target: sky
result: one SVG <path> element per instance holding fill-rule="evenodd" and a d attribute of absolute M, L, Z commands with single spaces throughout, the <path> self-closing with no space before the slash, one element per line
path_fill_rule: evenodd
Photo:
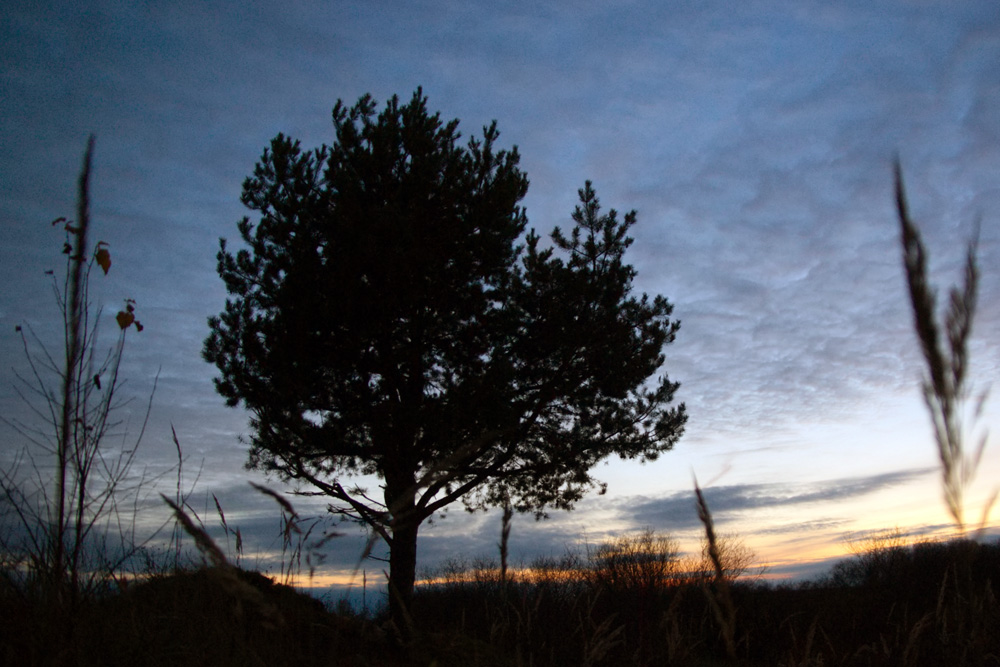
<path fill-rule="evenodd" d="M 378 102 L 422 88 L 431 110 L 459 120 L 466 138 L 496 119 L 502 147 L 518 146 L 531 186 L 524 201 L 530 225 L 543 234 L 569 222 L 579 187 L 591 179 L 604 207 L 639 212 L 629 259 L 637 267 L 636 290 L 668 297 L 682 326 L 664 364 L 690 414 L 686 432 L 674 450 L 649 465 L 612 460 L 595 471 L 609 490 L 537 524 L 530 516 L 515 517 L 510 551 L 514 560 L 556 556 L 644 526 L 673 534 L 695 551 L 699 532 L 692 491 L 696 476 L 721 531 L 739 534 L 776 576 L 812 577 L 846 554 L 852 535 L 896 527 L 918 538 L 948 531 L 935 447 L 920 392 L 921 361 L 905 290 L 892 188 L 892 161 L 898 155 L 940 294 L 960 278 L 966 243 L 979 220 L 980 298 L 972 345 L 972 389 L 987 390 L 1000 368 L 1000 83 L 1000 5 L 989 1 L 742 2 L 381 2 L 44 2 L 9 0 L 0 23 L 0 366 L 0 408 L 8 418 L 28 414 L 14 388 L 27 366 L 15 325 L 28 324 L 52 345 L 58 345 L 58 315 L 45 269 L 60 269 L 62 235 L 49 221 L 74 214 L 76 181 L 87 136 L 97 135 L 91 194 L 95 240 L 107 241 L 115 264 L 95 285 L 95 302 L 105 305 L 104 342 L 114 341 L 113 312 L 132 297 L 145 330 L 128 339 L 122 373 L 133 402 L 121 408 L 123 443 L 136 433 L 156 377 L 153 409 L 141 448 L 141 464 L 170 488 L 176 480 L 172 425 L 184 452 L 183 483 L 206 523 L 219 535 L 212 495 L 247 539 L 246 561 L 274 568 L 278 506 L 247 483 L 281 484 L 245 469 L 247 414 L 226 407 L 211 385 L 216 369 L 200 359 L 208 318 L 222 309 L 226 294 L 214 267 L 219 237 L 237 238 L 241 186 L 270 140 L 281 131 L 312 148 L 333 141 L 331 108 L 370 92 Z M 497 511 L 470 516 L 458 507 L 422 530 L 418 566 L 429 571 L 451 556 L 493 556 L 501 528 Z M 973 523 L 998 482 L 1000 452 L 991 442 L 966 500 Z M 356 567 L 363 540 L 348 529 L 325 546 L 324 573 L 340 576 Z M 974 433 L 1000 423 L 1000 403 L 992 394 Z M 23 443 L 7 428 L 0 454 L 7 466 Z M 322 512 L 323 503 L 293 496 L 303 514 Z M 150 513 L 163 510 L 150 484 Z"/>

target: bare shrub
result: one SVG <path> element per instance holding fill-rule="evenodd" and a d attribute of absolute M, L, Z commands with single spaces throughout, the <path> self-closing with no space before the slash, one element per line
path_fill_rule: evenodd
<path fill-rule="evenodd" d="M 635 533 L 622 535 L 600 544 L 591 555 L 591 575 L 597 583 L 613 589 L 628 590 L 654 590 L 676 582 L 679 575 L 679 546 L 676 540 L 666 535 L 656 533 L 649 527 Z"/>

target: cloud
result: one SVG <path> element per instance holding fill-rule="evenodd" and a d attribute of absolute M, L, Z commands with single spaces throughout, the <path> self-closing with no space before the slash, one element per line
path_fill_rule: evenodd
<path fill-rule="evenodd" d="M 754 533 L 758 535 L 793 535 L 803 533 L 807 533 L 826 532 L 841 528 L 850 524 L 850 520 L 842 518 L 818 518 L 818 519 L 800 522 L 789 523 L 771 527 L 754 529 Z"/>
<path fill-rule="evenodd" d="M 831 480 L 806 485 L 786 484 L 747 484 L 709 487 L 703 490 L 707 505 L 716 521 L 723 523 L 742 511 L 810 504 L 826 504 L 867 495 L 912 481 L 930 473 L 932 469 L 917 469 L 868 476 Z M 700 525 L 695 508 L 693 492 L 686 491 L 671 494 L 658 498 L 628 498 L 617 501 L 615 507 L 619 520 L 637 527 L 649 525 L 671 531 L 690 529 Z M 818 520 L 814 525 L 817 530 L 827 528 L 839 519 Z"/>
<path fill-rule="evenodd" d="M 781 579 L 804 581 L 820 579 L 830 572 L 831 568 L 838 562 L 843 560 L 842 556 L 815 560 L 774 564 L 767 567 L 766 574 L 770 577 Z"/>

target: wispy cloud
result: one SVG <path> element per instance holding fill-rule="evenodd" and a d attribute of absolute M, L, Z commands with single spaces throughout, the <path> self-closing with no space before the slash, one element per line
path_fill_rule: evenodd
<path fill-rule="evenodd" d="M 918 479 L 931 473 L 933 469 L 918 469 L 868 476 L 831 480 L 810 484 L 747 484 L 711 487 L 703 489 L 707 503 L 716 519 L 722 523 L 745 511 L 810 504 L 821 505 L 868 495 Z M 699 525 L 692 492 L 682 491 L 656 498 L 627 498 L 616 502 L 615 510 L 621 522 L 637 526 L 652 526 L 670 531 L 689 529 Z M 804 525 L 812 525 L 817 530 L 829 528 L 841 519 L 827 519 Z"/>

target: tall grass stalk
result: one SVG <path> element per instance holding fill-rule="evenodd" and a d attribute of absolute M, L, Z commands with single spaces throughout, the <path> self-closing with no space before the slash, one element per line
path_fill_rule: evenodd
<path fill-rule="evenodd" d="M 698 516 L 705 529 L 707 544 L 706 550 L 714 569 L 714 585 L 711 589 L 706 585 L 705 589 L 711 607 L 721 630 L 727 654 L 731 660 L 736 658 L 735 637 L 735 620 L 736 614 L 729 588 L 729 582 L 724 568 L 712 517 L 702 491 L 695 479 L 694 484 Z"/>
<path fill-rule="evenodd" d="M 914 319 L 914 325 L 926 366 L 922 387 L 924 399 L 930 414 L 942 472 L 942 480 L 946 506 L 960 533 L 965 532 L 964 493 L 975 476 L 983 455 L 987 440 L 985 432 L 972 452 L 967 453 L 964 439 L 963 418 L 969 394 L 967 385 L 968 361 L 968 345 L 976 309 L 979 274 L 977 262 L 978 226 L 967 248 L 962 287 L 951 287 L 948 304 L 942 324 L 937 320 L 935 289 L 929 284 L 926 253 L 918 228 L 910 216 L 900 163 L 897 158 L 894 167 L 896 205 L 900 222 L 902 254 Z M 985 391 L 977 400 L 972 413 L 972 423 L 980 416 L 986 397 Z M 997 497 L 995 492 L 984 509 L 980 528 L 984 527 L 991 507 Z"/>
<path fill-rule="evenodd" d="M 327 531 L 320 538 L 310 541 L 314 531 L 319 525 L 320 519 L 303 520 L 288 500 L 274 490 L 253 482 L 249 482 L 253 488 L 264 495 L 271 497 L 281 507 L 281 528 L 282 550 L 281 570 L 282 584 L 292 585 L 301 573 L 303 549 L 306 553 L 306 564 L 310 583 L 315 575 L 315 568 L 323 558 L 319 550 L 330 540 L 343 534 L 335 531 Z"/>

